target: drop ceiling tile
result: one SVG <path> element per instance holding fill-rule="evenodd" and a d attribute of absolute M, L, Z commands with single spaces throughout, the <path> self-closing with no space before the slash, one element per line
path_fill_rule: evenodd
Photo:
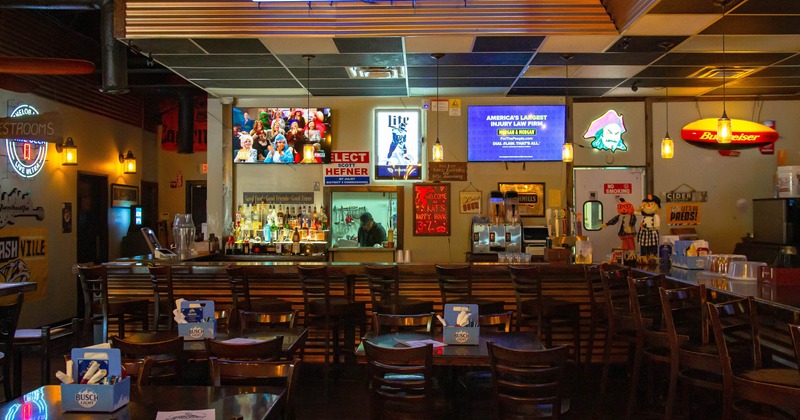
<path fill-rule="evenodd" d="M 366 38 L 334 38 L 333 41 L 340 53 L 403 53 L 403 45 L 402 38 L 398 37 L 368 37 Z"/>
<path fill-rule="evenodd" d="M 327 54 L 317 55 L 311 60 L 312 76 L 314 67 L 336 67 L 359 66 L 404 66 L 403 54 L 399 53 L 374 54 Z M 305 67 L 307 64 L 307 60 L 300 55 L 280 55 L 279 58 L 287 67 Z"/>
<path fill-rule="evenodd" d="M 667 86 L 671 88 L 674 87 L 714 87 L 721 86 L 723 80 L 714 78 L 702 79 L 669 78 L 657 78 L 653 79 L 641 78 L 634 78 L 626 80 L 620 87 L 629 87 L 635 84 L 639 87 L 651 87 L 651 88 Z"/>
<path fill-rule="evenodd" d="M 325 54 L 336 54 L 339 52 L 331 37 L 316 37 L 312 38 L 302 37 L 267 37 L 259 39 L 274 55 L 284 55 Z"/>
<path fill-rule="evenodd" d="M 624 35 L 695 35 L 720 18 L 720 14 L 660 14 L 648 13 L 638 19 L 624 31 Z"/>
<path fill-rule="evenodd" d="M 757 73 L 753 73 L 751 77 L 797 77 L 800 73 L 800 67 L 794 66 L 772 66 L 758 71 Z"/>
<path fill-rule="evenodd" d="M 509 91 L 508 96 L 565 96 L 567 91 L 563 88 L 549 88 L 545 87 L 519 88 L 515 87 Z M 609 88 L 576 88 L 578 89 L 569 88 L 569 95 L 572 97 L 597 97 L 601 96 L 609 90 Z"/>
<path fill-rule="evenodd" d="M 204 54 L 205 52 L 195 44 L 188 39 L 136 39 L 131 41 L 131 44 L 146 54 Z"/>
<path fill-rule="evenodd" d="M 584 78 L 627 78 L 635 75 L 645 69 L 645 66 L 616 66 L 612 65 L 606 66 L 590 66 L 579 66 L 574 73 L 569 77 Z"/>
<path fill-rule="evenodd" d="M 471 78 L 494 77 L 518 77 L 523 70 L 525 66 L 440 66 L 439 71 L 440 78 L 452 78 L 467 77 Z M 409 78 L 435 78 L 437 71 L 435 67 L 408 67 L 407 74 Z"/>
<path fill-rule="evenodd" d="M 312 67 L 310 70 L 310 76 L 312 80 L 330 78 L 341 78 L 339 79 L 350 78 L 344 67 Z M 307 77 L 307 67 L 290 67 L 289 72 L 299 80 L 304 81 Z"/>
<path fill-rule="evenodd" d="M 798 17 L 786 15 L 781 16 L 775 15 L 765 16 L 761 15 L 757 16 L 743 15 L 729 15 L 724 18 L 716 22 L 701 32 L 701 34 L 717 34 L 736 35 L 759 34 L 765 35 L 772 34 L 796 34 L 798 27 Z"/>
<path fill-rule="evenodd" d="M 726 93 L 728 97 L 743 95 L 741 96 L 753 96 L 776 95 L 800 95 L 800 87 L 768 87 L 746 88 L 736 88 L 726 87 Z M 702 96 L 717 96 L 722 97 L 724 91 L 720 88 L 711 91 Z"/>
<path fill-rule="evenodd" d="M 727 84 L 727 88 L 756 87 L 796 87 L 800 86 L 800 76 L 796 77 L 784 77 L 780 78 L 762 77 L 754 77 L 750 76 L 740 80 L 734 80 Z"/>
<path fill-rule="evenodd" d="M 794 14 L 800 14 L 800 2 L 795 1 L 777 0 L 751 0 L 730 11 L 731 14 Z"/>
<path fill-rule="evenodd" d="M 405 49 L 407 53 L 426 53 L 429 55 L 434 52 L 438 52 L 447 54 L 452 53 L 470 53 L 475 40 L 474 36 L 405 36 Z"/>
<path fill-rule="evenodd" d="M 720 66 L 725 65 L 729 66 L 733 65 L 744 66 L 763 66 L 772 64 L 788 57 L 791 54 L 783 53 L 726 53 L 724 56 L 720 53 L 669 53 L 654 63 L 655 65 L 700 66 L 709 66 L 713 65 Z"/>
<path fill-rule="evenodd" d="M 564 78 L 567 70 L 566 66 L 562 62 L 562 65 L 530 65 L 522 77 L 529 78 L 534 77 L 557 78 Z M 569 71 L 569 77 L 574 77 L 582 66 L 570 65 L 568 69 Z"/>
<path fill-rule="evenodd" d="M 800 51 L 800 35 L 725 35 L 726 52 L 795 52 Z M 677 52 L 698 52 L 721 51 L 722 47 L 722 39 L 721 35 L 699 35 L 689 39 L 681 44 L 672 51 Z"/>
<path fill-rule="evenodd" d="M 388 88 L 405 88 L 407 82 L 403 79 L 327 79 L 315 80 L 311 79 L 311 90 L 318 89 L 341 88 L 379 88 L 383 89 Z"/>
<path fill-rule="evenodd" d="M 440 89 L 440 97 L 460 98 L 466 96 L 505 96 L 508 87 L 466 87 L 465 88 L 451 89 Z M 436 93 L 435 89 L 420 87 L 409 87 L 409 95 L 414 96 L 435 97 Z"/>
<path fill-rule="evenodd" d="M 206 52 L 210 54 L 269 54 L 270 52 L 263 43 L 257 39 L 253 38 L 231 39 L 233 38 L 193 38 L 192 40 Z"/>
<path fill-rule="evenodd" d="M 538 50 L 541 53 L 599 53 L 604 51 L 615 42 L 620 37 L 617 35 L 549 35 L 544 41 Z"/>
<path fill-rule="evenodd" d="M 473 48 L 473 52 L 524 52 L 537 51 L 545 36 L 476 36 Z"/>
<path fill-rule="evenodd" d="M 609 48 L 606 52 L 626 52 L 630 53 L 641 52 L 648 52 L 663 53 L 672 49 L 674 46 L 679 44 L 685 40 L 688 36 L 623 36 Z"/>
<path fill-rule="evenodd" d="M 665 91 L 663 87 L 653 88 L 644 87 L 639 89 L 637 92 L 633 92 L 627 87 L 619 87 L 609 91 L 603 96 L 610 97 L 662 97 L 665 95 Z M 709 88 L 701 88 L 673 87 L 669 87 L 669 93 L 670 97 L 692 97 L 700 95 L 710 90 Z"/>
<path fill-rule="evenodd" d="M 254 79 L 252 80 L 199 80 L 193 81 L 200 86 L 212 88 L 295 88 L 300 86 L 296 81 L 283 79 Z"/>
<path fill-rule="evenodd" d="M 782 66 L 799 66 L 800 64 L 800 54 L 797 54 L 779 63 L 778 64 Z"/>
<path fill-rule="evenodd" d="M 568 80 L 562 77 L 562 78 L 520 78 L 514 86 L 517 87 L 549 87 L 558 88 L 568 86 L 571 90 L 572 88 L 591 87 L 615 87 L 625 81 L 625 79 L 570 79 Z"/>
<path fill-rule="evenodd" d="M 501 87 L 503 86 L 508 87 L 512 85 L 517 78 L 482 78 L 442 79 L 440 78 L 439 83 L 440 89 L 443 87 Z M 409 87 L 436 87 L 436 80 L 428 78 L 416 78 L 414 79 L 409 79 L 408 84 Z"/>
<path fill-rule="evenodd" d="M 569 66 L 578 65 L 646 65 L 661 57 L 663 53 L 642 52 L 644 53 L 605 53 L 601 54 L 591 53 L 585 53 L 573 54 L 569 62 Z M 531 64 L 536 65 L 564 65 L 564 60 L 561 54 L 549 53 L 537 53 Z"/>
<path fill-rule="evenodd" d="M 534 53 L 468 53 L 466 54 L 447 54 L 439 60 L 440 66 L 472 66 L 495 65 L 508 65 L 515 66 L 526 65 Z M 436 60 L 431 58 L 430 54 L 407 54 L 406 60 L 409 66 L 436 66 Z"/>
<path fill-rule="evenodd" d="M 407 90 L 404 88 L 393 88 L 373 89 L 359 88 L 337 89 L 315 89 L 312 87 L 311 92 L 314 97 L 332 97 L 336 96 L 349 97 L 366 96 L 370 97 L 383 96 L 389 97 L 396 96 L 407 96 Z"/>
<path fill-rule="evenodd" d="M 285 69 L 281 68 L 239 68 L 231 69 L 209 68 L 179 68 L 175 70 L 182 76 L 188 79 L 258 79 L 260 78 L 271 79 L 281 78 L 286 79 L 293 79 L 292 75 Z"/>
<path fill-rule="evenodd" d="M 648 12 L 651 13 L 691 14 L 715 14 L 719 15 L 721 12 L 721 6 L 715 5 L 713 1 L 695 0 L 670 0 L 666 1 L 661 1 Z M 746 0 L 732 0 L 727 7 L 727 10 L 730 10 L 741 2 Z"/>
<path fill-rule="evenodd" d="M 269 97 L 282 97 L 305 96 L 307 91 L 304 89 L 278 88 L 271 89 L 265 88 L 222 88 L 210 87 L 205 89 L 211 94 L 217 97 L 230 97 L 241 98 L 256 97 L 260 98 Z"/>
<path fill-rule="evenodd" d="M 684 67 L 674 66 L 651 66 L 646 68 L 634 76 L 638 78 L 684 78 L 701 70 L 703 66 Z"/>
<path fill-rule="evenodd" d="M 166 66 L 175 68 L 180 67 L 184 67 L 205 68 L 209 67 L 226 68 L 250 68 L 273 67 L 283 67 L 273 55 L 211 55 L 173 55 L 163 54 L 161 55 L 154 55 L 154 59 Z"/>

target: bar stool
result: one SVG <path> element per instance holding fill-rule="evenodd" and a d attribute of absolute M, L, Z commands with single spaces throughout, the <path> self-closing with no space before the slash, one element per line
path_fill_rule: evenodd
<path fill-rule="evenodd" d="M 474 297 L 472 291 L 472 280 L 471 265 L 442 265 L 436 264 L 435 267 L 441 292 L 442 304 L 477 304 L 479 313 L 491 314 L 504 312 L 505 303 L 502 301 L 496 301 Z"/>
<path fill-rule="evenodd" d="M 519 332 L 521 322 L 535 320 L 537 337 L 541 337 L 544 330 L 545 343 L 546 347 L 552 347 L 552 326 L 556 324 L 571 326 L 573 333 L 574 358 L 576 367 L 580 365 L 580 304 L 578 303 L 543 295 L 542 289 L 543 277 L 541 269 L 537 266 L 518 266 L 510 265 L 508 268 L 516 297 L 518 318 L 516 328 Z"/>
<path fill-rule="evenodd" d="M 0 343 L 3 351 L 0 355 L 0 364 L 2 364 L 2 379 L 6 403 L 10 401 L 21 394 L 21 390 L 17 388 L 21 378 L 20 373 L 15 372 L 14 382 L 12 385 L 11 363 L 15 363 L 15 371 L 16 369 L 16 362 L 20 359 L 20 355 L 13 346 L 13 341 L 19 318 L 24 297 L 22 293 L 18 293 L 13 303 L 6 305 L 0 306 Z"/>
<path fill-rule="evenodd" d="M 292 312 L 292 307 L 291 302 L 276 298 L 266 297 L 251 298 L 250 291 L 250 280 L 255 279 L 270 279 L 275 273 L 266 266 L 241 266 L 231 265 L 226 270 L 229 278 L 232 295 L 233 308 L 232 308 L 229 321 L 229 327 L 238 325 L 240 323 L 238 319 L 240 311 L 249 311 L 270 313 L 285 312 Z"/>
<path fill-rule="evenodd" d="M 373 265 L 365 264 L 364 268 L 368 281 L 373 313 L 402 315 L 415 314 L 421 314 L 433 312 L 433 302 L 406 298 L 401 296 L 399 290 L 399 269 L 397 265 Z"/>
<path fill-rule="evenodd" d="M 594 350 L 594 341 L 598 327 L 607 328 L 606 304 L 603 298 L 603 287 L 600 272 L 601 267 L 608 268 L 608 265 L 584 265 L 584 273 L 589 300 L 590 318 L 590 322 L 586 353 L 585 365 L 588 369 L 591 363 Z"/>
<path fill-rule="evenodd" d="M 78 274 L 81 281 L 84 297 L 84 328 L 87 329 L 98 321 L 102 322 L 102 342 L 108 342 L 108 328 L 109 318 L 116 318 L 118 323 L 119 335 L 124 338 L 125 323 L 130 320 L 141 320 L 143 330 L 148 330 L 149 314 L 148 308 L 149 300 L 145 298 L 127 297 L 118 297 L 108 298 L 108 274 L 107 267 L 103 265 L 97 266 L 78 266 Z"/>
<path fill-rule="evenodd" d="M 298 276 L 303 291 L 304 309 L 304 322 L 306 327 L 315 327 L 323 329 L 325 335 L 324 350 L 325 348 L 324 374 L 325 391 L 327 395 L 330 360 L 330 349 L 332 340 L 334 361 L 338 363 L 339 353 L 339 328 L 354 328 L 356 324 L 360 324 L 360 335 L 364 335 L 366 331 L 366 325 L 365 316 L 366 310 L 364 302 L 355 302 L 350 296 L 332 296 L 327 265 L 311 266 L 296 265 Z M 355 343 L 347 343 L 354 346 L 347 351 L 355 351 Z"/>
<path fill-rule="evenodd" d="M 161 320 L 165 319 L 167 323 L 167 329 L 171 331 L 175 329 L 175 325 L 173 318 L 172 310 L 175 304 L 173 288 L 173 282 L 171 266 L 158 266 L 148 265 L 154 296 L 154 305 L 153 327 L 154 331 L 158 331 Z"/>

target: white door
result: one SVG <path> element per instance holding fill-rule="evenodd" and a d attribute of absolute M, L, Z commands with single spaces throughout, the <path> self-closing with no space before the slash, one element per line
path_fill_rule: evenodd
<path fill-rule="evenodd" d="M 609 259 L 612 248 L 618 248 L 622 245 L 618 235 L 619 224 L 613 225 L 600 230 L 588 230 L 583 225 L 583 215 L 586 202 L 594 200 L 602 203 L 602 215 L 594 214 L 605 223 L 617 214 L 617 208 L 618 198 L 623 198 L 632 203 L 637 210 L 644 196 L 644 168 L 620 167 L 618 168 L 574 168 L 574 198 L 576 217 L 580 231 L 579 235 L 588 236 L 592 244 L 592 262 L 598 263 Z M 637 230 L 640 218 L 637 214 Z M 635 248 L 638 254 L 638 243 Z"/>

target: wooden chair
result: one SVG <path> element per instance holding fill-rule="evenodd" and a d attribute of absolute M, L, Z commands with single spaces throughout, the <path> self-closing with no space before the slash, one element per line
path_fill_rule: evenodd
<path fill-rule="evenodd" d="M 90 330 L 98 320 L 102 325 L 102 342 L 108 342 L 108 330 L 109 318 L 116 318 L 118 323 L 118 335 L 124 338 L 126 322 L 136 319 L 141 321 L 143 330 L 147 330 L 149 321 L 149 300 L 145 298 L 125 297 L 118 297 L 108 298 L 108 271 L 106 265 L 96 266 L 78 266 L 78 274 L 81 282 L 84 298 L 84 330 Z"/>
<path fill-rule="evenodd" d="M 569 410 L 570 405 L 569 400 L 565 398 L 562 383 L 565 363 L 568 356 L 567 345 L 544 350 L 515 350 L 502 347 L 490 342 L 487 345 L 491 366 L 496 415 L 498 419 L 515 418 L 549 418 L 558 419 Z"/>
<path fill-rule="evenodd" d="M 364 268 L 368 281 L 373 313 L 388 314 L 420 314 L 433 312 L 433 302 L 406 298 L 400 295 L 399 282 L 399 270 L 397 265 L 373 265 L 365 264 Z"/>
<path fill-rule="evenodd" d="M 461 303 L 478 305 L 478 309 L 479 313 L 500 313 L 505 311 L 504 302 L 478 298 L 473 295 L 472 286 L 472 274 L 471 265 L 444 265 L 436 264 L 435 267 L 438 279 L 441 294 L 442 304 L 457 304 Z"/>
<path fill-rule="evenodd" d="M 71 321 L 42 327 L 37 329 L 16 329 L 14 336 L 13 345 L 15 354 L 39 354 L 41 365 L 41 386 L 49 384 L 51 376 L 51 358 L 55 347 L 62 349 L 66 352 L 72 348 L 80 346 L 81 328 L 82 320 L 74 317 Z M 22 357 L 14 357 L 14 389 L 15 395 L 21 395 Z"/>
<path fill-rule="evenodd" d="M 249 343 L 227 343 L 222 341 L 206 338 L 205 343 L 206 350 L 209 356 L 228 360 L 252 360 L 275 361 L 279 359 L 282 355 L 283 336 L 279 336 L 272 339 Z"/>
<path fill-rule="evenodd" d="M 544 331 L 545 346 L 552 347 L 552 327 L 557 324 L 572 327 L 574 358 L 576 366 L 580 366 L 580 304 L 578 303 L 543 295 L 542 289 L 543 275 L 541 269 L 537 266 L 519 266 L 509 265 L 508 269 L 510 273 L 516 299 L 518 316 L 517 331 L 524 320 L 535 320 L 537 337 L 541 337 Z"/>
<path fill-rule="evenodd" d="M 513 321 L 514 311 L 505 311 L 507 312 L 492 314 L 479 314 L 479 326 L 487 328 L 496 328 L 501 331 L 506 332 L 510 332 Z"/>
<path fill-rule="evenodd" d="M 292 307 L 291 302 L 275 298 L 265 297 L 251 298 L 250 289 L 250 281 L 256 279 L 270 279 L 273 275 L 273 271 L 268 267 L 255 265 L 247 266 L 241 266 L 231 265 L 226 270 L 229 278 L 232 296 L 232 303 L 231 318 L 228 320 L 229 326 L 239 325 L 240 321 L 237 318 L 240 311 L 252 311 L 268 313 L 273 312 L 288 312 L 292 311 Z"/>
<path fill-rule="evenodd" d="M 648 384 L 646 388 L 652 406 L 655 383 L 651 363 L 658 363 L 669 366 L 671 359 L 669 353 L 669 336 L 662 329 L 662 323 L 663 314 L 659 289 L 663 287 L 665 276 L 662 274 L 637 278 L 627 277 L 629 290 L 631 311 L 636 329 L 635 345 L 629 390 L 629 397 L 627 409 L 627 417 L 631 418 L 637 408 L 638 389 L 641 389 L 639 382 L 644 361 L 651 367 Z"/>
<path fill-rule="evenodd" d="M 431 312 L 430 313 L 401 315 L 373 313 L 373 329 L 378 335 L 386 332 L 407 331 L 420 331 L 433 336 L 432 324 L 435 313 Z"/>
<path fill-rule="evenodd" d="M 594 351 L 594 342 L 598 327 L 607 328 L 607 312 L 603 292 L 603 284 L 600 275 L 601 268 L 608 270 L 611 266 L 607 264 L 600 265 L 584 265 L 584 273 L 589 299 L 589 310 L 590 322 L 586 353 L 585 365 L 588 369 L 591 363 Z"/>
<path fill-rule="evenodd" d="M 11 304 L 0 306 L 0 344 L 4 353 L 0 353 L 0 364 L 2 364 L 2 379 L 6 403 L 10 401 L 21 394 L 20 390 L 15 389 L 15 385 L 12 383 L 11 364 L 16 362 L 22 356 L 14 351 L 13 342 L 24 298 L 23 294 L 19 293 Z"/>
<path fill-rule="evenodd" d="M 167 330 L 171 331 L 176 329 L 176 325 L 173 321 L 173 315 L 172 311 L 175 306 L 175 301 L 171 266 L 158 266 L 148 265 L 153 291 L 153 305 L 154 309 L 153 318 L 153 330 L 157 332 L 162 319 L 166 320 Z"/>
<path fill-rule="evenodd" d="M 241 331 L 244 331 L 256 328 L 273 328 L 277 327 L 294 328 L 298 313 L 296 310 L 285 312 L 273 312 L 267 313 L 263 312 L 247 311 L 241 310 L 239 314 L 240 325 Z"/>
<path fill-rule="evenodd" d="M 299 374 L 302 364 L 302 360 L 284 361 L 258 361 L 224 360 L 214 357 L 210 357 L 210 380 L 214 387 L 228 384 L 239 385 L 274 385 L 275 380 L 282 380 L 286 389 L 284 411 L 284 420 L 291 420 L 295 418 L 295 402 L 297 391 L 297 385 L 299 381 Z"/>
<path fill-rule="evenodd" d="M 709 343 L 708 319 L 706 302 L 707 298 L 705 286 L 703 284 L 674 289 L 659 289 L 663 315 L 664 329 L 669 341 L 670 369 L 664 419 L 672 419 L 679 381 L 683 388 L 684 414 L 688 416 L 690 408 L 691 389 L 696 387 L 712 391 L 720 396 L 722 391 L 721 364 L 716 346 Z"/>
<path fill-rule="evenodd" d="M 120 349 L 123 367 L 127 370 L 127 375 L 138 380 L 140 373 L 139 369 L 143 366 L 143 361 L 149 357 L 153 359 L 152 365 L 147 373 L 149 377 L 143 381 L 149 384 L 166 384 L 173 385 L 179 383 L 182 379 L 184 360 L 183 354 L 184 340 L 181 336 L 159 342 L 141 343 L 130 342 L 116 336 L 111 336 L 112 347 Z"/>
<path fill-rule="evenodd" d="M 789 324 L 788 326 L 792 340 L 793 345 L 798 366 L 800 369 L 800 325 L 793 324 Z"/>
<path fill-rule="evenodd" d="M 430 419 L 439 418 L 435 412 L 433 374 L 432 345 L 414 348 L 389 348 L 377 346 L 365 340 L 364 347 L 368 368 L 371 392 L 371 419 L 381 419 L 390 414 L 393 417 L 415 419 Z"/>
<path fill-rule="evenodd" d="M 305 314 L 304 323 L 306 327 L 312 327 L 321 328 L 325 334 L 324 343 L 324 372 L 325 392 L 327 390 L 331 351 L 331 340 L 333 344 L 333 361 L 338 362 L 340 352 L 339 345 L 339 328 L 355 328 L 355 324 L 360 326 L 360 337 L 366 333 L 366 323 L 365 318 L 366 308 L 363 302 L 352 301 L 349 297 L 332 295 L 327 265 L 311 266 L 297 265 L 299 280 L 302 288 Z M 355 348 L 347 350 L 354 352 Z"/>

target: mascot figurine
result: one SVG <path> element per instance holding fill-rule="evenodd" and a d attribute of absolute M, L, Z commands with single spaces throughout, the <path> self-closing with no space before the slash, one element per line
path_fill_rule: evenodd
<path fill-rule="evenodd" d="M 637 236 L 637 241 L 640 247 L 640 255 L 645 256 L 656 256 L 658 252 L 658 248 L 660 240 L 659 234 L 660 220 L 658 213 L 660 209 L 660 198 L 648 193 L 646 198 L 642 200 L 640 208 L 642 219 Z"/>
<path fill-rule="evenodd" d="M 635 251 L 635 246 L 634 241 L 636 226 L 636 217 L 634 213 L 635 209 L 632 203 L 628 202 L 623 198 L 619 198 L 619 202 L 617 205 L 617 215 L 601 226 L 604 227 L 613 225 L 620 223 L 618 234 L 622 242 L 622 248 L 628 255 L 628 251 Z"/>

